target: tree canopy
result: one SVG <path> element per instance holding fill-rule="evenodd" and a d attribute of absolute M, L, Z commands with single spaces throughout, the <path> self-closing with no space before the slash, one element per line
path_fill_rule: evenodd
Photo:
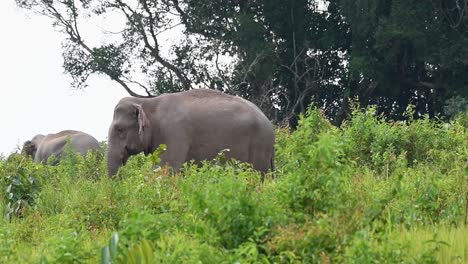
<path fill-rule="evenodd" d="M 467 0 L 429 0 L 419 1 L 397 0 L 346 0 L 334 1 L 312 0 L 42 0 L 16 0 L 17 5 L 51 18 L 52 22 L 66 37 L 63 47 L 64 69 L 72 78 L 74 88 L 85 88 L 88 77 L 93 74 L 102 74 L 117 82 L 132 96 L 153 96 L 166 92 L 180 91 L 203 86 L 242 96 L 254 102 L 272 119 L 278 122 L 288 120 L 295 126 L 297 115 L 304 112 L 310 103 L 314 103 L 337 125 L 348 116 L 350 101 L 357 97 L 362 106 L 376 104 L 380 112 L 393 119 L 402 119 L 409 104 L 414 104 L 416 117 L 426 114 L 432 117 L 444 114 L 443 108 L 449 98 L 468 98 L 468 37 Z M 111 17 L 121 17 L 123 22 L 120 28 L 111 32 L 107 29 L 101 42 L 93 45 L 82 26 L 90 21 L 106 21 Z M 177 41 L 169 41 L 168 35 Z"/>

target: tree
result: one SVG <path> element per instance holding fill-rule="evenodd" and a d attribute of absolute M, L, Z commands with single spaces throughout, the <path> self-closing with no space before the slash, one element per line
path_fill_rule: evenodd
<path fill-rule="evenodd" d="M 377 104 L 381 112 L 390 118 L 401 119 L 405 110 L 409 104 L 415 104 L 417 115 L 427 114 L 432 117 L 443 112 L 442 108 L 448 98 L 458 94 L 468 95 L 468 77 L 466 73 L 468 61 L 467 1 L 449 0 L 428 0 L 424 1 L 386 0 L 341 0 L 341 7 L 351 30 L 351 48 L 349 52 L 350 90 L 352 95 L 358 95 L 361 105 Z"/>
<path fill-rule="evenodd" d="M 74 87 L 83 88 L 90 74 L 104 74 L 121 85 L 132 96 L 148 97 L 167 92 L 180 91 L 202 86 L 241 96 L 253 101 L 274 121 L 288 120 L 292 127 L 297 126 L 297 116 L 305 111 L 309 104 L 314 103 L 337 125 L 349 116 L 349 99 L 357 96 L 361 105 L 376 104 L 380 112 L 393 119 L 405 119 L 404 112 L 409 104 L 414 104 L 416 117 L 427 114 L 432 117 L 443 114 L 443 107 L 448 98 L 468 97 L 468 78 L 466 74 L 468 59 L 467 0 L 432 0 L 418 1 L 396 0 L 343 0 L 337 1 L 315 0 L 61 0 L 16 0 L 19 6 L 33 10 L 52 19 L 54 25 L 67 36 L 63 51 L 65 71 L 71 75 Z M 101 44 L 92 46 L 80 31 L 82 23 L 115 15 L 121 16 L 125 22 Z M 164 36 L 170 32 L 179 32 L 178 42 L 169 43 Z M 142 88 L 144 95 L 136 93 L 136 87 Z"/>
<path fill-rule="evenodd" d="M 342 53 L 346 51 L 346 38 L 347 26 L 343 23 L 336 4 L 332 3 L 326 5 L 320 1 L 295 0 L 291 1 L 273 0 L 241 1 L 205 0 L 187 0 L 178 10 L 182 17 L 189 33 L 197 33 L 211 40 L 216 40 L 216 46 L 221 47 L 222 52 L 233 54 L 237 59 L 236 64 L 228 82 L 224 82 L 225 90 L 250 99 L 276 120 L 291 119 L 294 127 L 297 115 L 305 110 L 312 101 L 323 108 L 331 117 L 338 113 L 337 101 L 342 100 L 343 89 L 339 84 L 344 67 Z"/>
<path fill-rule="evenodd" d="M 51 18 L 54 26 L 66 35 L 63 54 L 65 71 L 73 77 L 73 85 L 77 88 L 83 88 L 90 74 L 104 74 L 121 85 L 130 95 L 140 97 L 145 96 L 149 97 L 156 93 L 189 89 L 193 84 L 193 80 L 198 73 L 189 71 L 180 66 L 180 61 L 175 58 L 164 57 L 159 35 L 175 26 L 174 18 L 170 12 L 171 7 L 168 1 L 138 1 L 106 0 L 102 1 L 90 0 L 61 0 L 57 1 L 45 0 L 16 0 L 18 5 L 24 8 L 30 9 L 40 14 Z M 125 17 L 125 21 L 120 32 L 107 34 L 115 38 L 94 47 L 90 46 L 80 30 L 80 25 L 87 20 L 103 18 L 106 14 Z M 145 95 L 138 95 L 132 88 L 136 86 L 144 89 Z M 134 76 L 143 76 L 146 81 L 144 84 L 136 80 Z"/>
<path fill-rule="evenodd" d="M 207 0 L 141 0 L 137 1 L 111 0 L 61 0 L 57 1 L 35 0 L 16 0 L 19 6 L 33 10 L 52 19 L 54 26 L 60 29 L 67 37 L 63 51 L 65 71 L 72 76 L 74 87 L 81 88 L 86 87 L 86 81 L 91 74 L 104 74 L 121 85 L 132 96 L 151 96 L 166 92 L 185 90 L 201 85 L 248 98 L 261 107 L 272 119 L 279 120 L 294 116 L 304 111 L 313 98 L 322 106 L 330 108 L 336 99 L 334 95 L 342 92 L 336 82 L 342 69 L 339 44 L 334 41 L 345 34 L 342 27 L 334 25 L 339 16 L 330 16 L 323 10 L 319 11 L 317 3 L 304 0 L 288 1 L 273 0 L 239 1 Z M 126 20 L 120 32 L 111 34 L 113 40 L 92 47 L 80 31 L 80 25 L 87 20 L 98 19 L 110 14 L 121 14 Z M 180 42 L 168 47 L 161 44 L 160 35 L 178 26 L 183 35 Z M 330 37 L 325 27 L 333 27 L 334 36 Z M 145 95 L 136 94 L 135 87 L 143 88 Z"/>

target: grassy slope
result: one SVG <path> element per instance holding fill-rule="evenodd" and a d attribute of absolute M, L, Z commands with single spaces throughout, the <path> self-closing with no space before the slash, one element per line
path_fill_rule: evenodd
<path fill-rule="evenodd" d="M 117 254 L 113 261 L 124 263 L 132 256 L 145 255 L 156 263 L 214 263 L 251 262 L 362 263 L 378 262 L 383 263 L 467 263 L 468 249 L 466 214 L 468 186 L 468 143 L 464 118 L 447 125 L 423 119 L 409 123 L 388 123 L 375 116 L 373 108 L 363 112 L 356 112 L 352 120 L 340 129 L 333 128 L 317 111 L 312 110 L 293 134 L 278 130 L 277 169 L 274 177 L 262 183 L 258 174 L 241 164 L 207 165 L 201 168 L 187 166 L 182 176 L 172 177 L 164 171 L 152 172 L 151 168 L 157 157 L 134 156 L 120 173 L 120 180 L 110 180 L 105 174 L 105 161 L 102 154 L 96 153 L 84 158 L 71 154 L 57 167 L 38 165 L 20 155 L 13 155 L 0 161 L 0 209 L 7 217 L 0 220 L 0 263 L 36 263 L 40 261 L 55 263 L 100 262 L 103 247 L 110 244 L 109 240 L 113 234 L 118 233 Z"/>

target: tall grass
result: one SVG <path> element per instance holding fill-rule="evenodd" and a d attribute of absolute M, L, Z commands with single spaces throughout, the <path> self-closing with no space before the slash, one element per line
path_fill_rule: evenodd
<path fill-rule="evenodd" d="M 29 158 L 16 153 L 0 160 L 0 251 L 0 263 L 138 263 L 200 263 L 467 263 L 467 238 L 468 148 L 466 118 L 462 117 L 448 123 L 426 119 L 404 122 L 388 122 L 376 115 L 373 108 L 354 112 L 353 117 L 340 128 L 332 127 L 317 109 L 311 109 L 300 120 L 298 129 L 292 133 L 283 129 L 277 131 L 276 160 L 277 170 L 262 181 L 261 176 L 248 165 L 232 161 L 226 163 L 206 162 L 201 168 L 188 163 L 179 175 L 174 176 L 163 170 L 153 172 L 152 167 L 158 156 L 134 155 L 122 169 L 118 178 L 110 179 L 106 174 L 104 153 L 90 153 L 85 158 L 69 151 L 58 166 L 36 164 Z"/>
<path fill-rule="evenodd" d="M 440 225 L 434 226 L 428 226 L 416 227 L 409 229 L 400 228 L 392 232 L 392 238 L 403 244 L 407 244 L 409 256 L 420 256 L 428 253 L 429 252 L 434 252 L 434 257 L 437 263 L 468 263 L 468 240 L 467 236 L 468 232 L 468 226 L 465 225 L 456 227 L 454 226 Z"/>

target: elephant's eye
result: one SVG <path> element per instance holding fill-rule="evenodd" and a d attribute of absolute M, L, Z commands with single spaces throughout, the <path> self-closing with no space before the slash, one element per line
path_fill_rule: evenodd
<path fill-rule="evenodd" d="M 115 127 L 115 131 L 118 135 L 122 135 L 123 133 L 123 129 L 118 127 Z"/>

